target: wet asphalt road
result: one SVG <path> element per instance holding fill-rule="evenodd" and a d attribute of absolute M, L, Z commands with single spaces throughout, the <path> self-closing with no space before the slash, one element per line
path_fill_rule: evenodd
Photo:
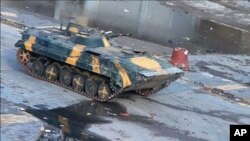
<path fill-rule="evenodd" d="M 41 120 L 35 120 L 36 124 L 41 124 L 45 129 L 50 128 L 53 133 L 47 133 L 40 140 L 44 140 L 61 136 L 61 139 L 72 138 L 87 140 L 139 140 L 143 141 L 150 140 L 155 140 L 159 141 L 172 140 L 190 141 L 217 140 L 225 141 L 229 140 L 229 124 L 250 124 L 250 107 L 209 93 L 193 83 L 181 79 L 173 83 L 167 88 L 150 97 L 146 98 L 130 93 L 115 99 L 108 103 L 98 103 L 60 87 L 28 76 L 17 62 L 15 55 L 17 49 L 14 47 L 14 43 L 20 38 L 19 30 L 1 23 L 1 99 L 10 104 L 15 105 L 17 109 L 21 107 L 26 109 L 25 113 L 29 113 L 29 116 L 36 117 Z M 34 135 L 36 133 L 29 133 L 22 137 L 20 130 L 37 131 L 36 134 L 40 133 L 40 127 L 36 126 L 19 126 L 19 128 L 15 128 L 16 122 L 6 122 L 6 125 L 2 125 L 1 134 L 6 134 L 3 139 L 1 135 L 1 140 L 12 140 L 9 135 L 20 140 L 31 140 L 27 137 Z M 191 72 L 185 75 L 192 77 L 196 75 Z M 2 118 L 7 113 L 0 113 Z M 7 103 L 6 109 L 10 108 Z M 213 79 L 209 81 L 213 84 Z M 26 123 L 35 122 L 33 120 Z"/>

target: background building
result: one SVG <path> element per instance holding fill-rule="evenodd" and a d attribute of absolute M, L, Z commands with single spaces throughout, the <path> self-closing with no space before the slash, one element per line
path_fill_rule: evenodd
<path fill-rule="evenodd" d="M 188 5 L 181 9 L 170 7 L 178 4 L 178 1 L 153 1 L 149 0 L 137 1 L 126 0 L 118 1 L 94 1 L 90 0 L 52 1 L 41 1 L 25 0 L 27 1 L 8 2 L 12 5 L 15 5 L 20 8 L 28 9 L 28 10 L 58 19 L 61 17 L 67 17 L 74 18 L 77 23 L 87 26 L 95 27 L 120 33 L 130 33 L 134 34 L 136 38 L 161 44 L 173 47 L 180 46 L 187 47 L 192 53 L 198 50 L 202 51 L 207 50 L 228 53 L 238 53 L 245 52 L 250 50 L 249 40 L 249 32 L 245 32 L 237 28 L 233 28 L 212 20 L 213 16 L 203 18 L 197 15 L 198 11 L 194 14 Z M 209 1 L 204 4 L 213 4 L 210 8 L 216 7 L 220 8 L 217 3 L 221 3 L 228 7 L 233 7 L 235 1 L 227 0 L 222 0 L 215 3 Z M 250 4 L 247 0 L 237 3 L 237 8 L 241 8 L 242 11 L 250 9 Z M 249 24 L 246 28 L 250 30 Z M 181 2 L 179 5 L 183 5 Z"/>

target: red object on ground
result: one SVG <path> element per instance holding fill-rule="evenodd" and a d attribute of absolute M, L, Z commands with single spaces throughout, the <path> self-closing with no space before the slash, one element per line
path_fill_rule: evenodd
<path fill-rule="evenodd" d="M 171 58 L 171 61 L 172 65 L 173 65 L 184 70 L 189 70 L 189 66 L 188 55 L 188 50 L 184 48 L 180 48 L 180 47 L 178 48 L 174 48 L 173 51 Z"/>
<path fill-rule="evenodd" d="M 122 116 L 128 117 L 129 115 L 130 114 L 126 112 L 124 113 L 120 113 L 121 117 Z"/>

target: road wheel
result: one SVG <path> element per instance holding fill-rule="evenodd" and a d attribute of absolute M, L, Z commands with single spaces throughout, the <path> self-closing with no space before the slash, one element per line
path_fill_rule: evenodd
<path fill-rule="evenodd" d="M 85 92 L 90 95 L 95 96 L 97 94 L 98 88 L 97 83 L 92 79 L 90 78 L 86 80 L 85 87 Z"/>
<path fill-rule="evenodd" d="M 39 60 L 37 61 L 41 63 L 45 66 L 44 67 L 49 65 L 50 64 L 50 60 L 44 57 L 40 57 L 36 60 Z"/>
<path fill-rule="evenodd" d="M 109 96 L 111 92 L 109 85 L 104 83 L 101 83 L 98 88 L 98 97 L 99 97 L 103 99 L 107 99 Z"/>
<path fill-rule="evenodd" d="M 59 70 L 57 66 L 54 64 L 50 64 L 52 65 L 47 66 L 45 70 L 45 75 L 47 79 L 54 81 L 58 78 L 59 74 Z"/>
<path fill-rule="evenodd" d="M 44 65 L 40 62 L 39 61 L 35 61 L 32 65 L 32 69 L 31 67 L 32 73 L 33 73 L 39 76 L 43 74 L 44 69 Z"/>
<path fill-rule="evenodd" d="M 30 60 L 31 56 L 29 52 L 25 50 L 21 49 L 18 50 L 18 55 L 17 55 L 19 60 L 24 64 L 27 64 Z"/>
<path fill-rule="evenodd" d="M 72 78 L 72 73 L 68 70 L 70 69 L 64 68 L 62 68 L 60 72 L 60 82 L 63 84 L 67 86 L 71 84 Z"/>
<path fill-rule="evenodd" d="M 72 84 L 72 85 L 74 89 L 79 91 L 83 90 L 84 86 L 85 80 L 81 75 L 76 75 L 73 77 Z"/>
<path fill-rule="evenodd" d="M 150 88 L 146 89 L 141 89 L 137 90 L 137 94 L 138 93 L 143 96 L 147 96 L 153 93 L 154 91 L 154 89 Z"/>

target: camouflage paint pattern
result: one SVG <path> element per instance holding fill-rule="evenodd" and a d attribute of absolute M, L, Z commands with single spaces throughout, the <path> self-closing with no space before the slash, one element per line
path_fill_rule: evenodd
<path fill-rule="evenodd" d="M 17 46 L 24 48 L 29 51 L 55 60 L 59 62 L 65 63 L 69 65 L 76 66 L 85 70 L 108 77 L 113 80 L 118 85 L 129 90 L 143 89 L 148 88 L 152 88 L 160 84 L 160 83 L 164 84 L 168 80 L 174 80 L 180 77 L 183 72 L 179 69 L 171 65 L 165 58 L 157 57 L 153 56 L 153 55 L 136 53 L 131 50 L 111 46 L 107 38 L 101 35 L 97 34 L 89 35 L 80 34 L 78 33 L 84 30 L 76 27 L 68 27 L 68 34 L 74 34 L 70 36 L 66 36 L 64 32 L 60 30 L 56 29 L 38 29 L 32 28 L 28 29 L 22 33 L 22 39 Z"/>

